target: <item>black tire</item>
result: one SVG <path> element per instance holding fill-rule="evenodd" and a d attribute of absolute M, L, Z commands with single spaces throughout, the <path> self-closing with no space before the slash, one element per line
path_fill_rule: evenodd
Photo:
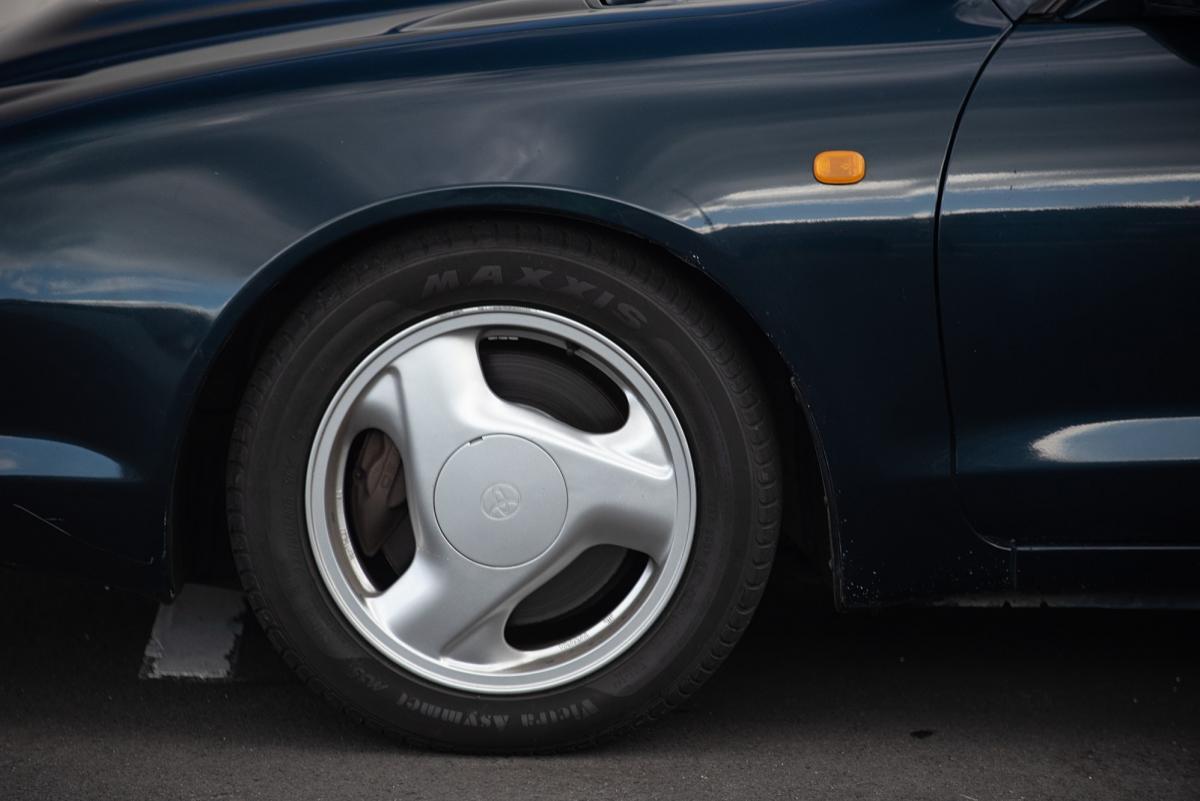
<path fill-rule="evenodd" d="M 541 752 L 581 747 L 658 718 L 690 697 L 716 669 L 745 629 L 762 594 L 773 557 L 781 511 L 777 447 L 766 401 L 750 360 L 725 322 L 683 272 L 638 243 L 579 225 L 500 216 L 486 222 L 438 223 L 371 247 L 338 268 L 294 311 L 266 348 L 247 387 L 234 427 L 228 466 L 228 513 L 234 556 L 251 605 L 270 640 L 305 683 L 355 718 L 424 746 L 475 752 Z M 697 523 L 687 569 L 665 613 L 628 651 L 590 676 L 553 690 L 523 695 L 491 696 L 448 689 L 407 672 L 368 645 L 337 609 L 318 575 L 309 544 L 304 507 L 304 484 L 311 443 L 327 402 L 351 368 L 383 340 L 420 319 L 457 307 L 497 303 L 534 306 L 574 318 L 606 335 L 636 357 L 667 393 L 691 445 L 697 489 Z M 476 282 L 481 265 L 502 266 Z"/>

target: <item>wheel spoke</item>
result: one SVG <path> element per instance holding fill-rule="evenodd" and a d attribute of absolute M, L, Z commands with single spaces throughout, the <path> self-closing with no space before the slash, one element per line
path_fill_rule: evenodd
<path fill-rule="evenodd" d="M 465 570 L 461 557 L 452 556 L 436 559 L 421 551 L 406 571 L 389 589 L 369 602 L 372 611 L 396 638 L 420 652 L 445 659 L 457 642 L 469 636 L 478 643 L 482 628 L 492 640 L 478 661 L 482 664 L 513 661 L 514 655 L 503 639 L 503 619 L 507 610 L 506 600 L 518 588 L 504 582 L 500 571 L 479 569 L 474 571 Z"/>
<path fill-rule="evenodd" d="M 562 559 L 547 558 L 516 568 L 488 568 L 473 563 L 448 549 L 421 550 L 402 576 L 382 594 L 368 600 L 369 609 L 396 638 L 421 652 L 445 659 L 493 668 L 511 667 L 525 660 L 527 655 L 509 645 L 504 638 L 504 628 L 510 613 L 524 598 L 565 566 Z"/>
<path fill-rule="evenodd" d="M 406 461 L 424 474 L 434 476 L 451 452 L 469 440 L 495 430 L 488 415 L 488 408 L 499 400 L 492 394 L 483 375 L 477 349 L 477 332 L 472 328 L 437 336 L 407 351 L 393 362 L 392 367 L 398 374 L 400 383 L 399 408 L 402 430 L 398 445 Z"/>
<path fill-rule="evenodd" d="M 391 437 L 401 454 L 416 536 L 419 541 L 428 539 L 437 529 L 432 500 L 437 475 L 449 455 L 466 442 L 494 430 L 488 408 L 502 402 L 492 394 L 483 375 L 477 352 L 477 330 L 463 329 L 434 337 L 406 351 L 382 370 L 355 402 L 348 419 L 351 435 L 370 428 L 379 429 Z"/>
<path fill-rule="evenodd" d="M 347 438 L 352 439 L 359 434 L 370 429 L 380 430 L 399 446 L 403 436 L 401 390 L 399 373 L 392 369 L 386 369 L 376 376 L 354 402 L 344 424 Z"/>
<path fill-rule="evenodd" d="M 570 427 L 531 410 L 515 409 L 505 423 L 548 450 L 562 471 L 570 499 L 568 515 L 557 548 L 579 552 L 595 545 L 616 545 L 644 553 L 659 564 L 666 557 L 677 512 L 676 478 L 670 457 L 648 412 L 636 397 L 627 392 L 630 412 L 626 423 L 617 431 L 605 434 L 590 434 Z"/>

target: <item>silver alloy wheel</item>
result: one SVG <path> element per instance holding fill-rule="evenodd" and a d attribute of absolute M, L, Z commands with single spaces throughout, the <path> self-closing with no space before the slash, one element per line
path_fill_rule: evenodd
<path fill-rule="evenodd" d="M 360 363 L 335 393 L 317 430 L 308 464 L 306 510 L 311 545 L 319 572 L 332 597 L 355 629 L 388 658 L 414 673 L 450 688 L 495 694 L 537 691 L 563 685 L 599 669 L 630 647 L 661 614 L 683 575 L 694 532 L 696 491 L 691 458 L 683 430 L 661 389 L 632 357 L 603 335 L 569 318 L 532 308 L 489 306 L 459 310 L 423 321 L 393 336 Z M 477 348 L 482 337 L 525 336 L 566 345 L 600 369 L 624 392 L 630 410 L 622 427 L 609 433 L 582 432 L 537 410 L 497 398 L 485 380 Z M 416 551 L 413 561 L 393 584 L 379 591 L 358 560 L 348 525 L 343 481 L 354 437 L 372 428 L 389 435 L 402 457 Z M 602 620 L 564 641 L 534 650 L 517 650 L 505 640 L 505 624 L 514 607 L 589 549 L 600 544 L 621 546 L 647 555 L 646 568 L 631 590 Z"/>

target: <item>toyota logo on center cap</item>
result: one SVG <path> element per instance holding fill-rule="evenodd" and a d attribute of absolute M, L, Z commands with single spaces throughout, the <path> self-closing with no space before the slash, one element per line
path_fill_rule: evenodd
<path fill-rule="evenodd" d="M 521 501 L 520 493 L 515 486 L 507 483 L 495 483 L 486 488 L 481 497 L 481 509 L 485 516 L 494 520 L 504 520 L 513 517 L 519 509 Z"/>

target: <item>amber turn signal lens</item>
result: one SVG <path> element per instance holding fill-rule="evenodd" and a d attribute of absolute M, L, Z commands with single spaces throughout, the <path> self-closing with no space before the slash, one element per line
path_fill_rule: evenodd
<path fill-rule="evenodd" d="M 862 154 L 855 151 L 832 150 L 818 153 L 814 159 L 813 166 L 814 177 L 821 183 L 830 184 L 851 184 L 859 182 L 865 177 L 866 169 L 865 159 Z"/>

